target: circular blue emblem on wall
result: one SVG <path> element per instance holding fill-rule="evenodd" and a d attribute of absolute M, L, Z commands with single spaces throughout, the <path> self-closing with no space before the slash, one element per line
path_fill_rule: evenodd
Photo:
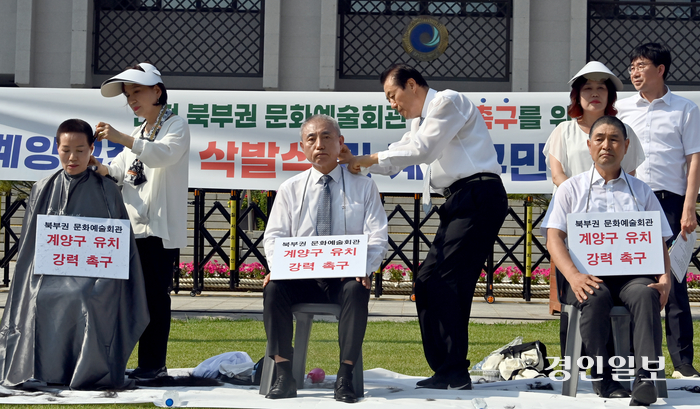
<path fill-rule="evenodd" d="M 411 21 L 407 26 L 402 39 L 402 44 L 405 51 L 413 58 L 420 61 L 431 61 L 436 59 L 443 54 L 448 45 L 448 33 L 446 27 L 435 18 L 427 16 L 419 16 Z"/>

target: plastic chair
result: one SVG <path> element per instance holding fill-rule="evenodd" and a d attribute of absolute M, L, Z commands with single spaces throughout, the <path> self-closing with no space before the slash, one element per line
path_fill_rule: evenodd
<path fill-rule="evenodd" d="M 292 365 L 292 373 L 297 385 L 297 389 L 303 389 L 304 385 L 306 362 L 308 346 L 314 315 L 332 315 L 339 319 L 341 310 L 341 306 L 337 304 L 315 303 L 302 303 L 292 306 L 292 312 L 296 320 L 296 326 L 294 346 L 294 355 Z M 270 351 L 266 349 L 264 360 L 259 393 L 264 395 L 268 393 L 274 380 L 274 361 L 270 356 Z M 354 365 L 353 374 L 353 387 L 358 398 L 364 397 L 364 386 L 362 356 L 361 350 L 357 360 Z"/>
<path fill-rule="evenodd" d="M 577 392 L 577 387 L 579 379 L 579 369 L 577 362 L 581 355 L 582 341 L 580 330 L 580 322 L 581 312 L 573 306 L 562 303 L 562 314 L 568 314 L 568 325 L 566 339 L 566 350 L 564 355 L 570 358 L 571 366 L 569 379 L 563 382 L 562 389 L 562 395 L 575 397 Z M 612 308 L 610 315 L 612 326 L 612 331 L 615 354 L 618 356 L 626 357 L 630 356 L 630 337 L 631 333 L 630 329 L 631 317 L 627 308 L 623 306 L 616 306 Z M 659 398 L 667 398 L 668 395 L 664 369 L 660 369 L 657 375 L 658 379 L 655 382 Z"/>

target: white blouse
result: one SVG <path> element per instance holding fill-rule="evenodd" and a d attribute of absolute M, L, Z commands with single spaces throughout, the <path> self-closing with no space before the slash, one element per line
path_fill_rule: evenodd
<path fill-rule="evenodd" d="M 560 163 L 566 176 L 570 178 L 576 175 L 590 170 L 593 163 L 586 141 L 589 139 L 589 135 L 582 131 L 575 118 L 561 123 L 553 130 L 548 139 L 543 150 L 547 165 L 551 168 L 550 155 L 557 159 Z M 630 144 L 621 164 L 622 168 L 628 173 L 636 169 L 645 159 L 645 153 L 637 136 L 630 126 L 625 125 Z M 553 190 L 556 191 L 556 185 Z"/>

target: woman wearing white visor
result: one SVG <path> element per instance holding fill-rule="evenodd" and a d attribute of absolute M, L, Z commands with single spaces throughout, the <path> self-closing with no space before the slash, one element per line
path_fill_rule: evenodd
<path fill-rule="evenodd" d="M 617 91 L 622 91 L 624 85 L 605 65 L 597 61 L 590 61 L 567 83 L 571 86 L 570 101 L 567 112 L 572 119 L 561 123 L 552 131 L 543 150 L 547 163 L 550 167 L 555 188 L 565 180 L 580 173 L 590 170 L 593 163 L 587 144 L 590 128 L 596 120 L 605 115 L 616 115 L 617 111 L 614 107 L 617 97 Z M 625 172 L 633 175 L 636 168 L 645 160 L 644 151 L 637 136 L 630 127 L 626 126 L 629 141 L 629 147 L 621 165 Z"/>
<path fill-rule="evenodd" d="M 115 129 L 108 122 L 101 122 L 96 125 L 97 141 L 107 140 L 125 147 L 109 165 L 100 164 L 93 157 L 91 162 L 100 174 L 113 176 L 123 188 L 122 192 L 136 240 L 144 275 L 150 316 L 150 323 L 139 340 L 138 367 L 128 376 L 138 379 L 151 379 L 167 375 L 166 356 L 170 325 L 170 298 L 168 288 L 172 281 L 173 265 L 177 249 L 186 247 L 187 192 L 190 133 L 186 120 L 174 114 L 167 107 L 167 92 L 158 70 L 152 64 L 140 63 L 101 84 L 101 94 L 106 97 L 114 97 L 123 94 L 134 113 L 145 121 L 128 135 Z"/>

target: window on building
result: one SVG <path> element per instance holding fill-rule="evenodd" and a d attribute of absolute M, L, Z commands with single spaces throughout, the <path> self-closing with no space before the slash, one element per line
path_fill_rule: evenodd
<path fill-rule="evenodd" d="M 339 22 L 339 79 L 376 79 L 386 66 L 395 62 L 405 62 L 415 67 L 431 80 L 510 81 L 512 0 L 488 1 L 397 1 L 375 0 L 338 0 Z M 418 60 L 405 50 L 403 37 L 412 21 L 425 16 L 433 18 L 443 25 L 447 33 L 448 43 L 446 49 L 434 59 L 428 61 Z"/>
<path fill-rule="evenodd" d="M 114 74 L 135 63 L 146 61 L 154 62 L 163 75 L 222 76 L 262 77 L 264 14 L 264 0 L 95 0 L 95 44 L 94 69 L 96 74 Z"/>
<path fill-rule="evenodd" d="M 697 49 L 700 42 L 700 2 L 696 0 L 675 1 L 661 0 L 634 1 L 628 0 L 588 0 L 588 47 L 587 56 L 588 60 L 597 60 L 603 62 L 624 81 L 630 82 L 627 70 L 629 63 L 628 54 L 638 45 L 650 42 L 664 43 L 671 50 L 673 61 L 666 83 L 673 85 L 700 85 L 700 54 Z"/>

